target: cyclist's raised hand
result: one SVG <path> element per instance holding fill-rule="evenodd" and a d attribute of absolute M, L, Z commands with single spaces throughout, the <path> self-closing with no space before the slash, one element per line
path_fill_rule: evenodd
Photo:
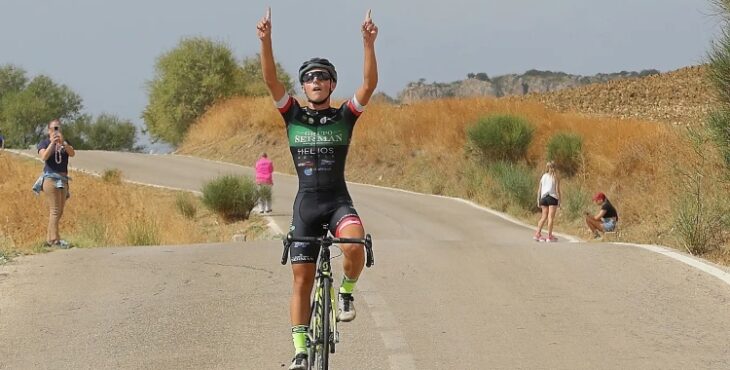
<path fill-rule="evenodd" d="M 368 10 L 364 21 L 362 24 L 361 29 L 363 36 L 364 42 L 369 43 L 374 43 L 378 33 L 378 27 L 374 23 L 371 18 L 371 10 Z"/>
<path fill-rule="evenodd" d="M 258 22 L 257 27 L 257 35 L 261 40 L 270 39 L 271 35 L 271 8 L 268 6 L 265 16 Z"/>

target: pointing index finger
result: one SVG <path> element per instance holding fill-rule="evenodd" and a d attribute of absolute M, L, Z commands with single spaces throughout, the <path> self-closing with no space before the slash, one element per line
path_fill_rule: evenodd
<path fill-rule="evenodd" d="M 271 6 L 267 7 L 267 9 L 265 17 L 266 21 L 270 21 L 271 19 L 271 7 L 269 7 Z"/>
<path fill-rule="evenodd" d="M 371 20 L 371 9 L 368 9 L 367 14 L 366 12 L 365 22 L 370 22 Z"/>

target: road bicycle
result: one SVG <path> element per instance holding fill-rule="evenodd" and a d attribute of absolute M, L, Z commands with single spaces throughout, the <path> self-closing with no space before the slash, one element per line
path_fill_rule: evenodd
<path fill-rule="evenodd" d="M 289 250 L 291 243 L 298 242 L 312 243 L 321 247 L 320 248 L 315 277 L 315 288 L 312 296 L 311 311 L 307 339 L 308 369 L 327 370 L 329 365 L 329 355 L 335 353 L 335 346 L 339 341 L 339 333 L 337 329 L 336 311 L 339 297 L 334 291 L 333 284 L 334 280 L 332 276 L 330 247 L 334 244 L 361 244 L 365 246 L 366 254 L 366 266 L 370 267 L 374 265 L 371 234 L 367 234 L 364 239 L 354 238 L 337 238 L 329 236 L 317 237 L 294 237 L 290 231 L 283 241 L 284 247 L 281 264 L 285 265 L 288 259 Z"/>

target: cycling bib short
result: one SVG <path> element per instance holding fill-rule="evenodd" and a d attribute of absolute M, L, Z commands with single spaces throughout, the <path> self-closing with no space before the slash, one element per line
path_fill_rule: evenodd
<path fill-rule="evenodd" d="M 304 236 L 313 237 L 324 236 L 327 232 L 326 226 L 333 235 L 339 236 L 339 232 L 343 227 L 354 224 L 362 224 L 347 189 L 344 176 L 346 159 L 354 125 L 363 109 L 354 98 L 344 103 L 338 108 L 330 108 L 322 110 L 314 110 L 301 106 L 293 97 L 289 96 L 276 105 L 285 120 L 290 150 L 299 180 L 299 189 L 294 202 L 292 222 L 290 229 L 294 236 Z M 293 243 L 290 252 L 291 263 L 315 263 L 320 247 L 305 243 Z"/>

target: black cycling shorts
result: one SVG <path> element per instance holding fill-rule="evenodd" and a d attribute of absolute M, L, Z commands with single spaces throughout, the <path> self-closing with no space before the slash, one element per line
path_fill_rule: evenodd
<path fill-rule="evenodd" d="M 299 192 L 294 201 L 292 222 L 290 230 L 295 237 L 314 237 L 325 236 L 329 230 L 335 237 L 339 236 L 339 232 L 343 227 L 354 224 L 363 225 L 353 205 L 349 194 L 345 192 L 334 196 L 330 193 L 326 194 L 309 192 Z M 293 242 L 290 249 L 290 259 L 292 264 L 307 263 L 315 263 L 319 252 L 319 246 L 301 242 Z"/>
<path fill-rule="evenodd" d="M 546 195 L 540 199 L 539 204 L 541 206 L 557 206 L 559 202 L 557 201 L 559 200 L 549 195 Z"/>

